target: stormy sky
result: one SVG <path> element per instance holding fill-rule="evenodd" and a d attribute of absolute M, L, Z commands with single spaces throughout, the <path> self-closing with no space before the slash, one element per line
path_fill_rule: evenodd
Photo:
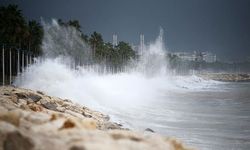
<path fill-rule="evenodd" d="M 60 18 L 64 20 L 75 19 L 79 20 L 81 24 L 83 32 L 88 34 L 94 31 L 100 32 L 106 41 L 111 41 L 113 32 L 118 35 L 118 40 L 122 40 L 130 43 L 139 44 L 139 34 L 142 33 L 145 35 L 145 41 L 149 42 L 155 39 L 158 34 L 160 25 L 165 31 L 165 43 L 169 51 L 192 51 L 196 50 L 203 51 L 209 51 L 215 53 L 222 60 L 244 60 L 250 57 L 250 0 L 70 0 L 8 0 L 1 0 L 1 5 L 14 4 L 18 4 L 20 8 L 28 19 L 34 19 L 38 20 L 42 17 L 46 20 L 50 20 L 50 18 Z"/>

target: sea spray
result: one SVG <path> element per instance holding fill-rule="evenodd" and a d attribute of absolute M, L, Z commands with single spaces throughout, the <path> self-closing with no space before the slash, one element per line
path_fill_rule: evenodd
<path fill-rule="evenodd" d="M 167 54 L 163 40 L 163 34 L 164 32 L 162 28 L 160 28 L 160 32 L 158 36 L 155 41 L 150 43 L 143 52 L 135 66 L 136 66 L 133 71 L 142 73 L 145 75 L 149 77 L 156 76 L 166 76 L 168 72 L 167 65 L 166 52 Z"/>
<path fill-rule="evenodd" d="M 43 29 L 44 31 L 44 36 L 42 44 L 43 56 L 43 57 L 48 58 L 53 58 L 62 57 L 62 56 L 70 58 L 72 62 L 76 63 L 76 65 L 80 65 L 86 63 L 92 62 L 91 51 L 90 47 L 85 43 L 81 36 L 81 32 L 80 32 L 75 28 L 71 26 L 62 26 L 54 19 L 53 18 L 51 23 L 48 23 L 42 20 Z"/>
<path fill-rule="evenodd" d="M 187 77 L 170 76 L 168 73 L 166 57 L 166 52 L 163 41 L 163 30 L 161 29 L 159 35 L 154 42 L 151 42 L 146 48 L 139 60 L 134 62 L 133 66 L 129 65 L 127 71 L 115 73 L 111 72 L 104 72 L 100 73 L 98 68 L 102 68 L 102 66 L 97 64 L 91 64 L 91 52 L 88 45 L 81 40 L 80 33 L 76 30 L 74 28 L 61 26 L 53 19 L 52 23 L 43 23 L 44 29 L 44 34 L 43 45 L 44 57 L 39 61 L 27 69 L 20 77 L 15 80 L 15 85 L 36 90 L 41 90 L 53 96 L 70 99 L 91 107 L 120 108 L 125 109 L 128 107 L 133 107 L 139 105 L 145 105 L 153 103 L 155 100 L 160 99 L 169 91 L 182 91 L 198 89 L 201 90 L 203 87 L 208 88 L 210 84 L 213 85 L 210 81 L 206 81 L 195 76 Z M 76 60 L 80 60 L 82 65 L 75 64 Z M 72 67 L 72 62 L 76 66 Z"/>
<path fill-rule="evenodd" d="M 109 115 L 113 121 L 122 123 L 126 127 L 134 129 L 142 130 L 150 128 L 159 133 L 169 136 L 177 137 L 192 145 L 196 145 L 205 149 L 218 149 L 222 147 L 226 149 L 244 147 L 246 150 L 249 146 L 245 139 L 248 139 L 249 135 L 244 129 L 249 124 L 248 105 L 249 94 L 241 94 L 250 92 L 247 86 L 243 92 L 241 87 L 244 84 L 235 84 L 229 83 L 231 92 L 220 91 L 225 89 L 224 84 L 215 81 L 205 80 L 194 75 L 190 76 L 172 76 L 170 72 L 166 58 L 166 52 L 163 41 L 163 31 L 161 30 L 157 39 L 146 46 L 145 50 L 139 60 L 131 62 L 126 71 L 114 73 L 109 71 L 100 73 L 98 70 L 103 69 L 101 65 L 88 63 L 86 58 L 82 65 L 75 63 L 75 58 L 80 50 L 82 54 L 89 54 L 84 51 L 89 50 L 87 45 L 80 40 L 80 43 L 72 44 L 73 41 L 69 37 L 79 38 L 78 33 L 72 29 L 60 26 L 55 22 L 51 24 L 46 23 L 44 28 L 47 28 L 43 43 L 43 48 L 45 53 L 45 57 L 37 59 L 35 64 L 31 66 L 14 81 L 16 85 L 30 89 L 43 91 L 50 95 L 70 99 L 81 104 L 95 109 Z M 59 41 L 59 39 L 64 37 L 68 40 Z M 82 49 L 77 46 L 73 47 L 79 44 Z M 72 63 L 76 65 L 73 68 Z"/>

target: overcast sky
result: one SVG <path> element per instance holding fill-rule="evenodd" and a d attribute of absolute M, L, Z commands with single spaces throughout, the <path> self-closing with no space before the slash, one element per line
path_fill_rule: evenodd
<path fill-rule="evenodd" d="M 95 31 L 100 32 L 106 41 L 111 41 L 113 32 L 118 35 L 118 40 L 122 40 L 130 43 L 139 44 L 139 34 L 142 33 L 145 35 L 145 41 L 149 42 L 155 39 L 158 34 L 160 25 L 164 30 L 166 47 L 171 51 L 192 51 L 196 50 L 213 52 L 219 56 L 222 60 L 233 60 L 246 59 L 247 56 L 250 56 L 250 0 L 122 0 L 39 0 L 1 0 L 2 4 L 6 5 L 11 3 L 18 4 L 23 11 L 24 15 L 29 19 L 38 19 L 42 17 L 47 20 L 51 18 L 60 18 L 64 20 L 75 19 L 79 20 L 81 24 L 83 32 L 88 33 Z"/>

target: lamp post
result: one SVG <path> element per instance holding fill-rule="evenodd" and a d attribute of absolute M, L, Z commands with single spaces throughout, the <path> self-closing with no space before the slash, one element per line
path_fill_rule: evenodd
<path fill-rule="evenodd" d="M 9 56 L 9 66 L 10 68 L 9 69 L 10 73 L 9 71 L 10 75 L 9 78 L 10 86 L 12 82 L 12 60 L 11 53 L 11 49 L 10 47 Z"/>
<path fill-rule="evenodd" d="M 19 77 L 20 71 L 20 49 L 17 49 L 17 74 Z"/>
<path fill-rule="evenodd" d="M 4 46 L 3 44 L 2 51 L 2 79 L 3 81 L 2 82 L 3 87 L 5 83 L 5 66 L 4 53 Z"/>
<path fill-rule="evenodd" d="M 28 62 L 29 58 L 28 60 L 29 54 L 28 52 L 26 55 L 26 67 L 28 67 L 29 61 Z"/>
<path fill-rule="evenodd" d="M 30 53 L 29 58 L 29 63 L 32 64 L 32 55 Z"/>
<path fill-rule="evenodd" d="M 24 72 L 24 50 L 22 53 L 22 72 Z"/>

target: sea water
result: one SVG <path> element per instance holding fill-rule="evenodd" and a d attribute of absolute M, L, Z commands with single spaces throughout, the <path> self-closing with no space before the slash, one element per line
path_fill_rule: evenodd
<path fill-rule="evenodd" d="M 250 149 L 250 83 L 226 83 L 210 80 L 205 80 L 195 75 L 184 76 L 172 75 L 171 70 L 168 69 L 168 64 L 166 58 L 166 51 L 163 41 L 163 31 L 161 30 L 159 36 L 156 40 L 148 44 L 145 50 L 139 60 L 128 66 L 126 71 L 117 73 L 107 72 L 99 73 L 98 68 L 102 67 L 97 64 L 76 66 L 74 58 L 78 58 L 82 64 L 93 62 L 88 55 L 91 53 L 89 46 L 79 39 L 80 35 L 74 28 L 68 27 L 61 27 L 55 20 L 50 23 L 44 23 L 44 35 L 43 46 L 44 56 L 40 58 L 24 72 L 16 78 L 14 84 L 20 87 L 43 91 L 48 95 L 55 96 L 65 99 L 70 99 L 76 102 L 107 114 L 111 116 L 111 120 L 118 122 L 129 128 L 136 130 L 143 131 L 148 127 L 157 133 L 181 139 L 184 143 L 202 150 Z"/>

